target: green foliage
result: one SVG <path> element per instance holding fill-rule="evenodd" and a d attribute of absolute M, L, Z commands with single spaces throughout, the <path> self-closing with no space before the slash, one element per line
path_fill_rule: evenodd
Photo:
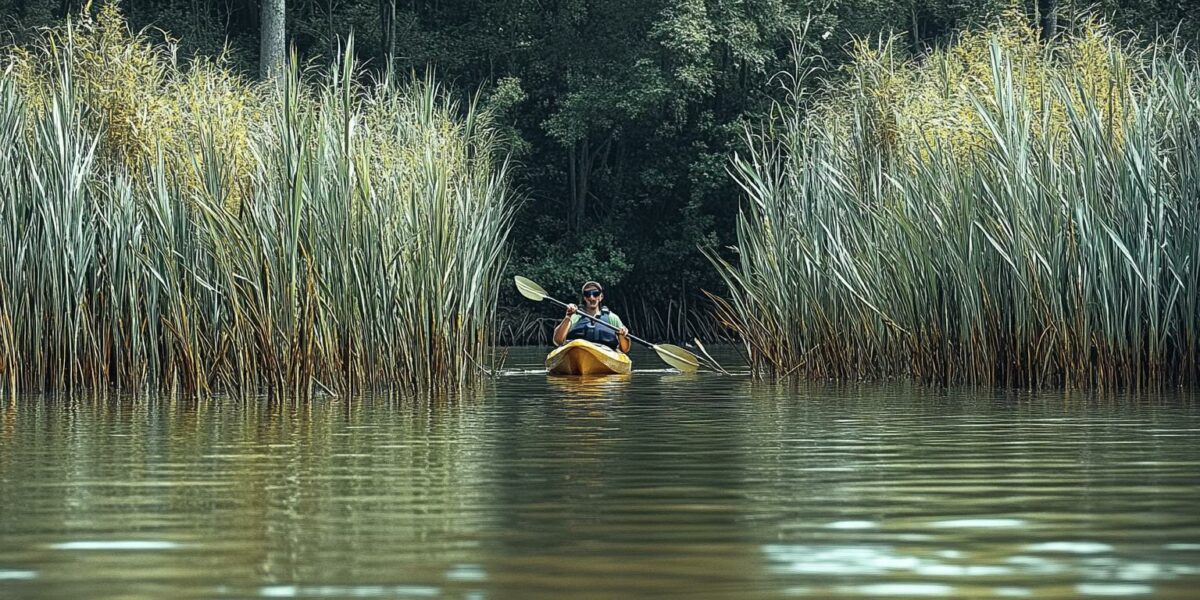
<path fill-rule="evenodd" d="M 435 72 L 463 99 L 480 91 L 497 133 L 513 148 L 520 167 L 513 172 L 515 186 L 529 194 L 515 222 L 513 253 L 527 264 L 565 271 L 583 268 L 569 277 L 582 281 L 591 271 L 572 258 L 587 243 L 600 258 L 619 252 L 628 267 L 612 270 L 621 297 L 637 304 L 625 309 L 633 328 L 656 337 L 683 339 L 694 331 L 646 329 L 663 320 L 652 313 L 673 302 L 703 309 L 698 290 L 721 290 L 724 286 L 697 248 L 733 244 L 738 190 L 726 173 L 728 156 L 744 148 L 743 125 L 768 118 L 773 102 L 787 95 L 777 74 L 790 68 L 788 51 L 793 33 L 807 27 L 806 50 L 829 64 L 824 74 L 834 85 L 857 74 L 838 68 L 849 63 L 863 65 L 861 40 L 891 40 L 897 53 L 920 56 L 951 43 L 961 32 L 990 25 L 1001 15 L 1044 35 L 1050 8 L 1056 17 L 1054 32 L 1074 31 L 1093 14 L 1112 19 L 1114 26 L 1152 36 L 1179 28 L 1182 41 L 1200 39 L 1200 20 L 1178 0 L 1084 2 L 1079 0 L 799 0 L 337 0 L 288 0 L 289 39 L 303 65 L 323 65 L 340 60 L 341 40 L 354 31 L 356 57 L 367 73 Z M 247 0 L 141 0 L 121 4 L 134 30 L 165 31 L 175 42 L 180 69 L 188 70 L 195 55 L 200 69 L 217 63 L 221 72 L 257 73 L 259 2 Z M 64 6 L 77 14 L 84 2 L 52 0 L 0 0 L 0 12 L 17 42 L 37 36 L 36 27 L 62 22 Z M 925 114 L 911 113 L 906 127 L 918 126 Z M 96 0 L 90 6 L 96 12 L 108 2 Z M 583 239 L 598 235 L 607 246 Z"/>
<path fill-rule="evenodd" d="M 515 270 L 525 273 L 529 273 L 531 278 L 544 283 L 547 289 L 556 290 L 563 297 L 577 296 L 581 284 L 580 273 L 588 273 L 587 279 L 599 281 L 607 287 L 613 282 L 620 282 L 629 272 L 631 266 L 612 235 L 601 233 L 576 243 L 560 243 L 554 252 L 555 260 L 540 262 L 521 262 L 514 265 Z"/>
<path fill-rule="evenodd" d="M 1135 52 L 1095 25 L 1045 46 L 1023 25 L 963 37 L 962 43 L 911 62 L 887 44 L 864 49 L 846 84 L 811 104 L 798 93 L 778 108 L 779 121 L 751 134 L 750 150 L 735 159 L 736 175 L 749 200 L 738 222 L 736 259 L 712 258 L 731 288 L 729 298 L 718 302 L 723 320 L 745 339 L 756 371 L 838 378 L 910 375 L 927 381 L 1019 385 L 1144 385 L 1197 379 L 1200 302 L 1200 169 L 1200 67 L 1170 47 Z"/>

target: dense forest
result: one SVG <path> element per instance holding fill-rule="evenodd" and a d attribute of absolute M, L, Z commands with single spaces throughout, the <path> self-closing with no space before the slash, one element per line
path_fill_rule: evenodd
<path fill-rule="evenodd" d="M 1093 18 L 1105 19 L 1114 30 L 1143 38 L 1177 35 L 1183 41 L 1199 39 L 1200 19 L 1187 1 L 956 0 L 291 0 L 271 2 L 285 7 L 286 39 L 301 63 L 323 67 L 335 61 L 349 34 L 355 36 L 354 52 L 372 71 L 434 72 L 464 97 L 480 92 L 488 110 L 499 117 L 516 163 L 515 184 L 524 198 L 511 237 L 511 271 L 531 277 L 563 295 L 589 277 L 608 284 L 610 302 L 638 331 L 681 339 L 700 321 L 692 310 L 703 302 L 701 290 L 721 290 L 724 285 L 700 249 L 730 246 L 741 194 L 729 172 L 731 155 L 746 145 L 746 126 L 767 120 L 773 101 L 787 92 L 775 76 L 789 69 L 792 44 L 798 41 L 824 64 L 822 79 L 840 77 L 855 39 L 894 37 L 905 53 L 919 57 L 953 40 L 957 32 L 998 19 L 1023 19 L 1048 39 Z M 259 0 L 127 0 L 118 4 L 131 28 L 176 41 L 178 61 L 222 55 L 235 70 L 258 76 L 264 10 Z M 99 11 L 100 0 L 0 0 L 7 44 L 20 44 L 81 11 Z M 528 339 L 548 332 L 516 309 L 507 312 L 506 337 Z"/>

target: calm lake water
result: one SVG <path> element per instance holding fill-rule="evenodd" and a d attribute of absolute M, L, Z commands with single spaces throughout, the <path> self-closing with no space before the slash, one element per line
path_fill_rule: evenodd
<path fill-rule="evenodd" d="M 1040 598 L 1117 597 L 1197 598 L 1200 575 L 1200 396 L 1173 394 L 1148 397 L 930 389 L 907 385 L 769 385 L 742 378 L 648 370 L 618 379 L 553 379 L 538 371 L 542 352 L 524 348 L 512 354 L 504 374 L 467 399 L 415 404 L 379 396 L 295 404 L 226 398 L 193 403 L 153 399 L 22 398 L 0 409 L 0 598 L 653 598 L 903 597 Z M 638 351 L 635 366 L 658 368 L 652 355 Z"/>

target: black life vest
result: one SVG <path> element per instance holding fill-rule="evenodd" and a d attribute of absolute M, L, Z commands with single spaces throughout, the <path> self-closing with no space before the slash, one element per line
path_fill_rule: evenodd
<path fill-rule="evenodd" d="M 599 319 L 614 327 L 607 327 L 603 325 L 599 325 L 582 315 L 572 328 L 566 334 L 567 340 L 581 339 L 604 345 L 614 349 L 619 349 L 619 344 L 611 314 L 607 307 L 602 307 Z"/>

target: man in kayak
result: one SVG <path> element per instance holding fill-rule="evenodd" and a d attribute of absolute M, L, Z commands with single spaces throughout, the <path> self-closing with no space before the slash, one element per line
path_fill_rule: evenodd
<path fill-rule="evenodd" d="M 577 314 L 578 308 L 575 304 L 568 304 L 564 319 L 555 327 L 553 339 L 556 345 L 561 345 L 571 339 L 582 339 L 598 343 L 623 352 L 628 352 L 630 344 L 627 329 L 616 314 L 601 306 L 603 298 L 603 288 L 597 281 L 587 281 L 582 288 L 584 312 L 612 326 L 600 325 Z"/>

